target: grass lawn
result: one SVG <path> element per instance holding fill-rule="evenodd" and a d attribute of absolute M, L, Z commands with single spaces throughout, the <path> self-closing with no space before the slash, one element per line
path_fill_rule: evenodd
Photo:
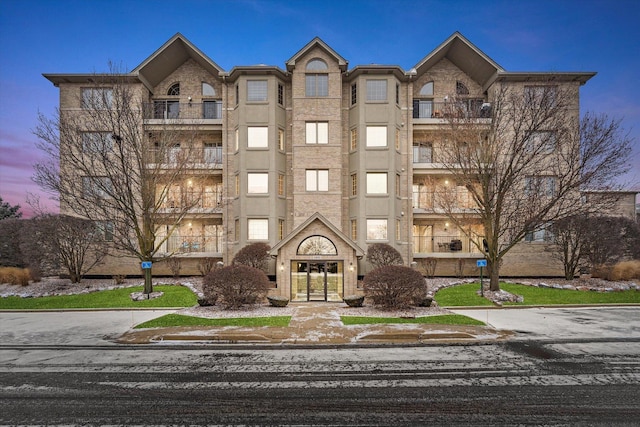
<path fill-rule="evenodd" d="M 485 325 L 485 323 L 463 315 L 451 314 L 453 315 L 445 315 L 427 316 L 412 318 L 375 317 L 349 316 L 341 316 L 341 320 L 344 325 L 377 324 L 405 324 L 409 323 L 414 324 L 432 324 L 455 325 Z"/>
<path fill-rule="evenodd" d="M 130 297 L 131 292 L 142 292 L 143 286 L 125 288 L 82 294 L 27 298 L 13 296 L 0 298 L 0 309 L 62 309 L 85 308 L 108 308 L 173 307 L 190 307 L 197 304 L 197 296 L 188 288 L 181 286 L 174 286 L 158 285 L 154 287 L 154 291 L 164 292 L 163 296 L 155 299 L 133 302 Z"/>
<path fill-rule="evenodd" d="M 288 326 L 292 316 L 251 317 L 245 318 L 204 318 L 174 314 L 169 314 L 149 321 L 136 326 L 135 329 L 162 327 L 189 326 L 239 326 L 256 327 L 267 326 L 284 327 Z"/>
<path fill-rule="evenodd" d="M 617 292 L 605 292 L 579 291 L 549 288 L 542 288 L 531 286 L 508 283 L 501 283 L 500 288 L 515 295 L 521 295 L 525 298 L 523 303 L 505 303 L 505 305 L 525 306 L 532 305 L 592 304 L 636 303 L 640 303 L 640 291 L 633 290 Z M 436 293 L 435 298 L 439 305 L 448 307 L 461 306 L 490 306 L 494 305 L 487 299 L 483 298 L 476 294 L 479 288 L 479 283 L 471 283 L 443 289 Z"/>

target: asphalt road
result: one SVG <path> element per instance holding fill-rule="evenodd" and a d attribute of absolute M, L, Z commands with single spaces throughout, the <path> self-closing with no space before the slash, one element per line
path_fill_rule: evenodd
<path fill-rule="evenodd" d="M 640 339 L 597 340 L 513 341 L 489 344 L 404 347 L 317 349 L 220 349 L 192 346 L 154 346 L 150 347 L 86 346 L 5 346 L 0 349 L 0 424 L 165 425 L 169 424 L 336 425 L 476 425 L 497 424 L 634 425 L 640 417 Z"/>

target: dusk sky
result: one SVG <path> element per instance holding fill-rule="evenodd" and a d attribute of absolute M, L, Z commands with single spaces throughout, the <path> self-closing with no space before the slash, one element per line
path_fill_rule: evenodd
<path fill-rule="evenodd" d="M 640 190 L 640 86 L 637 75 L 640 68 L 640 0 L 569 1 L 565 0 L 511 0 L 507 1 L 345 0 L 301 1 L 287 0 L 170 0 L 0 0 L 0 197 L 12 204 L 20 204 L 25 217 L 32 213 L 25 201 L 27 193 L 41 194 L 32 180 L 33 166 L 40 156 L 32 130 L 36 125 L 38 111 L 51 117 L 58 103 L 58 91 L 41 73 L 87 73 L 107 71 L 109 60 L 131 71 L 178 31 L 226 71 L 238 65 L 269 64 L 285 68 L 285 62 L 317 35 L 349 62 L 349 68 L 372 63 L 400 66 L 407 71 L 457 30 L 507 71 L 594 71 L 599 73 L 581 88 L 581 112 L 592 111 L 623 119 L 623 125 L 635 139 L 631 172 L 622 179 L 631 188 Z M 51 204 L 46 194 L 41 196 L 42 201 Z"/>

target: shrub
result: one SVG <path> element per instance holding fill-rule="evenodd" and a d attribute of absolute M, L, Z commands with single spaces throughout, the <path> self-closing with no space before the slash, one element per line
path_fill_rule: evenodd
<path fill-rule="evenodd" d="M 256 268 L 237 264 L 217 269 L 213 271 L 203 278 L 203 291 L 205 299 L 212 303 L 220 300 L 223 304 L 225 309 L 239 308 L 245 305 L 255 304 L 266 295 L 269 284 L 269 280 L 264 272 Z"/>
<path fill-rule="evenodd" d="M 118 285 L 123 284 L 125 283 L 126 275 L 113 275 L 112 278 L 113 279 L 115 284 Z"/>
<path fill-rule="evenodd" d="M 167 265 L 173 276 L 176 280 L 178 279 L 180 275 L 180 271 L 182 266 L 181 259 L 172 257 L 167 259 L 166 260 Z"/>
<path fill-rule="evenodd" d="M 364 279 L 364 288 L 366 296 L 370 298 L 374 305 L 381 306 L 386 309 L 405 308 L 409 307 L 426 295 L 427 287 L 425 280 L 419 272 L 409 267 L 392 265 L 378 268 L 367 274 Z"/>
<path fill-rule="evenodd" d="M 13 267 L 0 267 L 0 283 L 8 283 L 13 285 L 17 285 L 28 286 L 30 278 L 30 274 L 28 269 Z"/>
<path fill-rule="evenodd" d="M 424 271 L 426 276 L 429 278 L 433 278 L 435 275 L 436 268 L 437 264 L 437 258 L 426 258 L 422 260 L 421 259 L 420 263 Z"/>
<path fill-rule="evenodd" d="M 609 280 L 625 280 L 640 279 L 640 260 L 632 260 L 630 261 L 626 261 L 620 262 L 614 265 L 611 270 Z"/>
<path fill-rule="evenodd" d="M 232 261 L 232 265 L 240 264 L 258 269 L 267 272 L 267 263 L 269 256 L 270 246 L 265 243 L 257 242 L 243 247 L 234 257 Z"/>
<path fill-rule="evenodd" d="M 198 262 L 197 266 L 199 271 L 202 276 L 205 276 L 213 270 L 216 266 L 216 259 L 214 258 L 209 257 L 205 258 L 201 258 Z"/>
<path fill-rule="evenodd" d="M 391 265 L 402 265 L 404 262 L 402 256 L 395 248 L 388 244 L 382 243 L 376 243 L 369 246 L 367 251 L 366 260 L 376 268 Z"/>
<path fill-rule="evenodd" d="M 465 277 L 464 276 L 465 260 L 466 259 L 461 258 L 457 260 L 455 270 L 456 277 L 461 278 Z"/>

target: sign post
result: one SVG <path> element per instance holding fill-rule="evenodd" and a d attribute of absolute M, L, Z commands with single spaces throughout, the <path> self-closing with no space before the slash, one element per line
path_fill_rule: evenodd
<path fill-rule="evenodd" d="M 487 260 L 485 259 L 480 259 L 482 260 L 477 260 L 477 265 L 480 269 L 480 286 L 481 296 L 484 297 L 483 284 L 483 267 L 487 267 Z"/>
<path fill-rule="evenodd" d="M 142 262 L 141 263 L 141 267 L 143 270 L 145 278 L 145 283 L 150 282 L 151 280 L 151 274 L 152 262 L 150 261 L 144 261 Z M 149 299 L 151 295 L 147 294 L 147 299 Z"/>

